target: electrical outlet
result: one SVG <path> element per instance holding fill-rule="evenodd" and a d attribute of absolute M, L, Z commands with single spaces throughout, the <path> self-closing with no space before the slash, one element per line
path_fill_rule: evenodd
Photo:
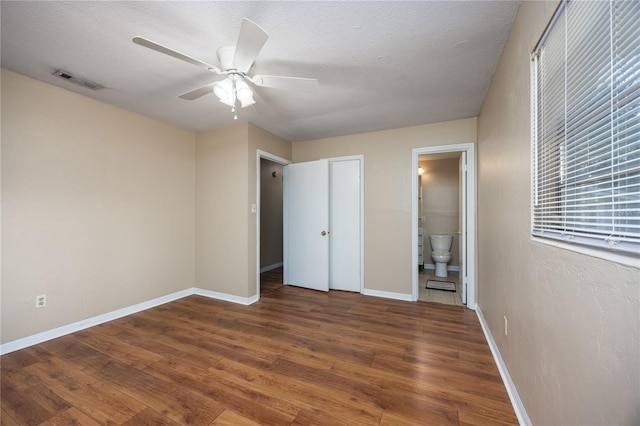
<path fill-rule="evenodd" d="M 503 316 L 504 320 L 504 335 L 506 336 L 508 333 L 508 321 L 506 316 Z"/>
<path fill-rule="evenodd" d="M 46 294 L 42 294 L 44 295 L 40 295 L 36 296 L 36 308 L 42 308 L 46 306 Z"/>

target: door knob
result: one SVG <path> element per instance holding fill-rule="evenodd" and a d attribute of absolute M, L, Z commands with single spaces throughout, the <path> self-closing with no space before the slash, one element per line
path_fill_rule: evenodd
<path fill-rule="evenodd" d="M 321 235 L 324 236 L 328 234 L 328 232 L 323 230 L 322 232 L 321 230 Z"/>
<path fill-rule="evenodd" d="M 461 231 L 455 231 L 454 234 L 457 235 L 461 235 Z"/>

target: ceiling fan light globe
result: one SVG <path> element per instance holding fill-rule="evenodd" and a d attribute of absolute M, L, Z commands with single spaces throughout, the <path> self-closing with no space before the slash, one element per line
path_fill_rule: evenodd
<path fill-rule="evenodd" d="M 238 81 L 237 83 L 236 81 L 236 94 L 237 98 L 241 101 L 246 101 L 253 100 L 253 93 L 252 91 L 246 83 L 246 82 L 242 81 Z"/>
<path fill-rule="evenodd" d="M 228 97 L 228 95 L 226 91 L 222 88 L 220 86 L 214 85 L 213 90 L 214 94 L 220 99 L 222 99 Z"/>
<path fill-rule="evenodd" d="M 253 100 L 253 94 L 251 90 L 249 89 L 245 89 L 241 90 L 237 90 L 237 97 L 240 101 L 244 101 Z"/>
<path fill-rule="evenodd" d="M 252 96 L 250 96 L 250 97 L 246 99 L 242 99 L 238 98 L 239 99 L 241 103 L 241 107 L 244 108 L 255 104 L 256 103 Z"/>
<path fill-rule="evenodd" d="M 233 96 L 233 83 L 227 78 L 224 79 L 213 84 L 213 91 L 216 96 L 222 101 L 224 99 L 231 99 Z"/>

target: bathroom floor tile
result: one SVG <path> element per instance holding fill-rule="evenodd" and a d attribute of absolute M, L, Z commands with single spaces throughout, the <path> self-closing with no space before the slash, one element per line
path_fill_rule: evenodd
<path fill-rule="evenodd" d="M 435 270 L 424 270 L 419 272 L 419 300 L 452 305 L 462 305 L 461 294 L 461 285 L 458 272 L 450 271 L 446 280 L 456 282 L 456 292 L 446 291 L 442 290 L 426 289 L 426 282 L 430 279 L 444 280 L 441 278 L 435 277 Z"/>

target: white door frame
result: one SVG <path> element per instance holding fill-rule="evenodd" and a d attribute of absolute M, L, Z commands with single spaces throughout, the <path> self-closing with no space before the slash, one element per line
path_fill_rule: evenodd
<path fill-rule="evenodd" d="M 467 305 L 469 309 L 475 310 L 477 297 L 476 290 L 476 225 L 476 179 L 476 166 L 475 147 L 474 143 L 459 144 L 417 148 L 412 149 L 412 165 L 411 172 L 412 200 L 412 300 L 417 302 L 419 293 L 418 266 L 418 178 L 418 163 L 420 155 L 455 152 L 466 152 L 467 158 L 466 186 L 467 190 L 466 204 L 467 214 L 467 225 L 466 229 L 467 253 L 466 265 L 467 273 Z"/>
<path fill-rule="evenodd" d="M 462 303 L 467 305 L 467 286 L 464 281 L 468 275 L 467 270 L 467 217 L 468 213 L 466 196 L 467 192 L 467 182 L 466 178 L 468 171 L 466 151 L 462 151 L 458 162 L 459 166 L 458 177 L 459 175 L 459 188 L 461 195 L 459 198 L 459 218 L 458 223 L 459 234 L 459 247 L 458 254 L 460 259 L 463 259 L 460 263 L 460 276 L 464 277 L 462 285 Z"/>
<path fill-rule="evenodd" d="M 260 231 L 260 220 L 261 208 L 260 204 L 261 196 L 261 159 L 263 158 L 274 162 L 284 166 L 285 165 L 292 163 L 291 161 L 259 149 L 257 150 L 256 161 L 257 161 L 256 168 L 257 181 L 256 186 L 256 207 L 257 205 L 256 214 L 256 290 L 256 301 L 260 300 L 260 257 L 261 253 L 260 246 L 261 248 Z"/>

